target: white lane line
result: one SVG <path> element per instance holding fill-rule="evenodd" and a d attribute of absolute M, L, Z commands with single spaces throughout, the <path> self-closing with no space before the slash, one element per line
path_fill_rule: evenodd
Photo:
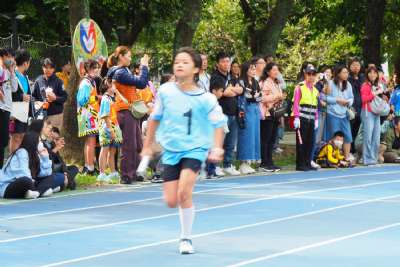
<path fill-rule="evenodd" d="M 195 235 L 193 235 L 193 238 L 198 238 L 231 232 L 269 224 L 283 222 L 306 217 L 325 213 L 338 210 L 343 209 L 359 206 L 390 199 L 394 198 L 398 198 L 400 194 L 395 195 L 372 199 L 333 207 L 293 215 L 270 220 L 267 220 L 255 223 L 238 226 L 204 233 Z M 44 265 L 40 267 L 48 267 L 59 266 L 88 260 L 122 253 L 126 252 L 130 252 L 144 248 L 146 248 L 158 246 L 178 242 L 178 239 L 170 239 L 167 240 L 134 246 L 122 249 L 117 250 L 113 250 L 106 252 L 78 258 L 58 262 Z"/>
<path fill-rule="evenodd" d="M 0 202 L 0 206 L 5 206 L 14 204 L 18 204 L 36 201 L 50 201 L 54 199 L 70 197 L 99 193 L 116 192 L 120 191 L 129 192 L 144 188 L 154 187 L 158 187 L 161 185 L 157 184 L 144 183 L 137 185 L 127 185 L 119 186 L 113 189 L 106 189 L 83 192 L 52 196 L 51 198 L 41 198 L 25 200 L 10 201 Z M 283 172 L 271 174 L 270 173 L 250 175 L 244 176 L 238 176 L 224 177 L 223 179 L 219 179 L 211 180 L 210 183 L 223 183 L 228 180 L 233 180 L 233 181 L 245 178 L 252 178 L 256 177 L 265 178 L 273 176 L 281 176 L 291 174 L 304 174 L 294 171 L 289 171 L 287 172 Z M 346 175 L 339 176 L 338 178 L 352 177 L 356 177 L 361 175 L 365 176 L 385 174 L 389 174 L 400 173 L 400 171 L 382 171 L 384 172 L 366 173 L 362 173 Z M 318 172 L 326 172 L 331 170 L 321 170 Z M 357 169 L 363 169 L 368 168 L 361 166 Z M 329 177 L 327 177 L 321 179 L 329 178 Z M 199 183 L 198 185 L 204 185 Z M 308 180 L 313 180 L 311 179 L 305 179 Z M 319 180 L 319 178 L 315 178 Z"/>
<path fill-rule="evenodd" d="M 317 178 L 297 180 L 293 180 L 281 182 L 268 183 L 262 184 L 243 185 L 228 187 L 222 187 L 197 191 L 193 194 L 201 194 L 211 192 L 216 192 L 220 191 L 237 189 L 252 188 L 257 188 L 274 186 L 279 185 L 295 184 L 312 182 L 323 181 L 338 179 L 345 179 L 351 177 L 360 177 L 360 174 L 355 174 L 351 175 L 347 175 L 333 176 L 321 178 Z M 62 214 L 72 212 L 77 212 L 90 210 L 95 209 L 112 207 L 146 202 L 149 201 L 159 200 L 164 199 L 161 197 L 157 197 L 153 198 L 150 198 L 139 200 L 130 201 L 113 203 L 109 204 L 90 206 L 86 207 L 69 209 L 40 213 L 36 213 L 24 215 L 10 217 L 6 217 L 0 218 L 0 221 L 12 220 L 29 218 L 49 215 Z M 387 172 L 380 172 L 364 174 L 362 177 L 369 176 L 388 174 L 400 173 L 400 171 L 391 171 Z"/>
<path fill-rule="evenodd" d="M 366 235 L 373 233 L 380 232 L 389 229 L 393 228 L 400 227 L 400 222 L 382 226 L 365 230 L 360 232 L 331 239 L 320 242 L 307 245 L 280 252 L 257 258 L 245 261 L 240 262 L 227 267 L 238 267 L 269 260 L 280 257 L 297 253 L 304 251 L 329 245 Z"/>
<path fill-rule="evenodd" d="M 351 186 L 334 187 L 332 188 L 315 190 L 303 191 L 299 192 L 282 194 L 268 197 L 259 198 L 243 201 L 236 202 L 204 208 L 196 210 L 196 212 L 203 212 L 218 209 L 231 207 L 263 201 L 283 198 L 287 197 L 314 193 L 334 191 L 341 190 L 359 188 L 364 188 L 372 186 L 390 184 L 396 183 L 400 183 L 400 180 L 395 180 L 393 181 L 379 182 L 359 185 Z M 155 216 L 136 219 L 127 220 L 111 223 L 94 225 L 75 228 L 46 233 L 32 235 L 21 237 L 0 240 L 0 244 L 32 239 L 69 233 L 103 228 L 116 226 L 121 225 L 158 219 L 170 217 L 178 215 L 179 214 L 175 212 L 162 215 Z"/>

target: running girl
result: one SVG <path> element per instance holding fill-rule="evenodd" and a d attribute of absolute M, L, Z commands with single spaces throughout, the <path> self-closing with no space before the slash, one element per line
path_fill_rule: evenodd
<path fill-rule="evenodd" d="M 169 82 L 161 86 L 159 90 L 154 110 L 149 119 L 147 136 L 144 145 L 142 156 L 148 156 L 152 154 L 151 147 L 157 133 L 157 140 L 164 149 L 162 159 L 164 170 L 162 177 L 164 181 L 164 200 L 171 209 L 179 206 L 179 212 L 181 227 L 181 237 L 179 249 L 181 254 L 194 254 L 191 238 L 192 225 L 194 220 L 195 212 L 192 200 L 192 194 L 197 175 L 208 156 L 208 161 L 217 162 L 222 160 L 224 152 L 223 148 L 224 126 L 226 122 L 226 118 L 223 114 L 215 96 L 202 90 L 197 83 L 202 62 L 200 55 L 191 48 L 181 48 L 175 58 L 173 68 L 176 82 Z"/>

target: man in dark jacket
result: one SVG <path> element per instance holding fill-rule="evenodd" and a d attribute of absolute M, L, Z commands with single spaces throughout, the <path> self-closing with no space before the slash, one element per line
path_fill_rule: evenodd
<path fill-rule="evenodd" d="M 41 101 L 45 103 L 43 108 L 47 109 L 47 118 L 51 121 L 52 125 L 60 129 L 62 128 L 63 124 L 63 108 L 68 96 L 64 88 L 63 81 L 58 78 L 55 74 L 55 66 L 51 59 L 47 58 L 43 60 L 42 68 L 44 74 L 39 76 L 36 80 L 34 85 L 33 96 L 36 101 Z"/>

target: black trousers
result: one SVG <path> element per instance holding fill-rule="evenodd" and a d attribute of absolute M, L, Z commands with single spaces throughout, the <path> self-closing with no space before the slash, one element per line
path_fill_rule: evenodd
<path fill-rule="evenodd" d="M 9 126 L 10 112 L 0 109 L 0 170 L 3 166 L 5 149 L 8 145 L 9 139 Z"/>
<path fill-rule="evenodd" d="M 351 152 L 354 153 L 356 152 L 355 145 L 355 140 L 357 136 L 361 123 L 361 118 L 360 116 L 356 116 L 351 122 L 351 126 L 352 136 L 353 141 L 351 145 Z"/>
<path fill-rule="evenodd" d="M 266 118 L 268 119 L 262 120 L 261 120 L 260 125 L 260 129 L 261 151 L 261 160 L 262 158 L 261 166 L 265 167 L 269 167 L 274 165 L 272 157 L 274 146 L 277 136 L 278 128 L 279 124 L 279 120 L 271 119 Z"/>
<path fill-rule="evenodd" d="M 300 118 L 300 129 L 296 129 L 296 168 L 311 168 L 311 154 L 313 145 L 315 121 L 302 118 Z M 299 137 L 300 132 L 301 141 Z"/>
<path fill-rule="evenodd" d="M 17 178 L 14 182 L 10 183 L 7 187 L 4 194 L 4 198 L 25 198 L 25 195 L 28 190 L 34 190 L 34 185 L 32 179 L 27 177 L 20 177 L 22 178 Z"/>
<path fill-rule="evenodd" d="M 42 177 L 38 178 L 40 177 L 34 179 L 35 183 L 34 181 L 35 190 L 39 192 L 40 194 L 41 195 L 49 189 L 53 187 L 54 182 L 54 178 L 51 174 L 51 176 Z"/>

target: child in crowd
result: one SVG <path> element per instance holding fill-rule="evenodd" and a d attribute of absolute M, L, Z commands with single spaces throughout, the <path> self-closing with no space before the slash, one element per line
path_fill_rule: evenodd
<path fill-rule="evenodd" d="M 338 131 L 334 135 L 329 142 L 322 146 L 322 147 L 319 151 L 317 159 L 317 163 L 323 168 L 329 168 L 336 167 L 334 168 L 343 167 L 348 167 L 350 163 L 346 161 L 342 151 L 344 136 L 343 132 Z"/>
<path fill-rule="evenodd" d="M 122 144 L 122 133 L 117 120 L 117 113 L 115 105 L 115 94 L 116 90 L 112 83 L 112 79 L 104 79 L 102 86 L 102 90 L 103 96 L 101 101 L 99 117 L 100 121 L 99 126 L 99 138 L 101 149 L 99 160 L 100 173 L 98 177 L 98 181 L 109 181 L 113 178 L 118 178 L 120 174 L 116 171 L 115 164 L 115 156 L 117 149 Z M 107 166 L 110 170 L 110 174 L 106 175 L 105 170 L 106 172 Z"/>
<path fill-rule="evenodd" d="M 94 165 L 95 159 L 96 135 L 98 134 L 98 118 L 99 106 L 97 94 L 96 84 L 94 79 L 98 74 L 100 70 L 100 66 L 98 62 L 94 60 L 88 60 L 84 65 L 86 74 L 80 83 L 77 95 L 77 113 L 79 137 L 85 137 L 84 155 L 85 161 L 85 166 L 82 172 L 92 175 L 95 173 L 95 169 Z"/>

